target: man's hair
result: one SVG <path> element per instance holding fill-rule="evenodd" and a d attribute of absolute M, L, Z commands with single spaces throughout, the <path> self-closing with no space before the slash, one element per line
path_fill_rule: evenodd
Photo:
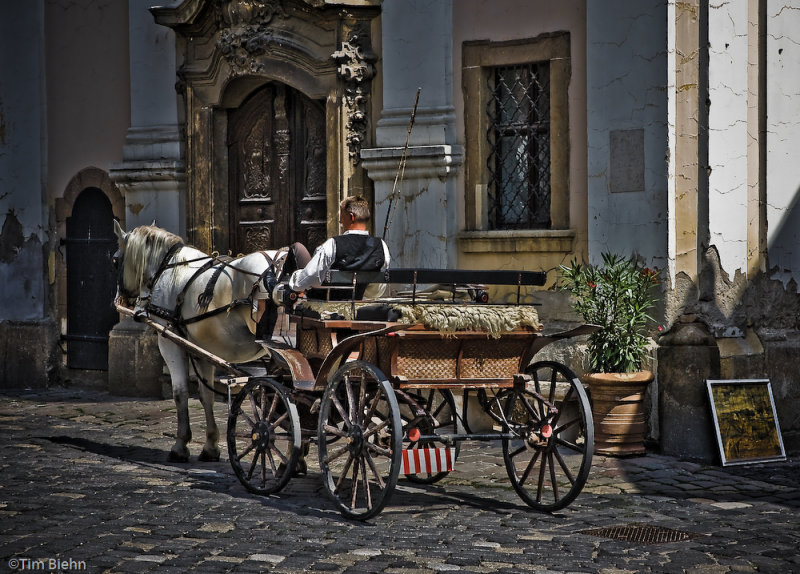
<path fill-rule="evenodd" d="M 340 203 L 340 210 L 346 213 L 352 214 L 356 222 L 366 222 L 370 220 L 371 216 L 369 205 L 366 199 L 361 196 L 348 196 Z"/>

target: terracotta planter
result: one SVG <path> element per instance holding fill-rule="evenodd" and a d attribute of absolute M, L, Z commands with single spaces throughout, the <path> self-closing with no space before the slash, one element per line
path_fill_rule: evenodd
<path fill-rule="evenodd" d="M 645 391 L 654 377 L 650 370 L 630 373 L 586 373 L 582 378 L 589 388 L 591 399 L 595 438 L 595 453 L 603 455 L 620 456 L 645 455 L 644 436 L 646 429 L 643 404 Z"/>

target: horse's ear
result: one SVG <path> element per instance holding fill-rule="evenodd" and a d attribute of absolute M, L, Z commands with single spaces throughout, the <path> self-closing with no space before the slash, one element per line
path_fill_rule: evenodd
<path fill-rule="evenodd" d="M 114 231 L 120 243 L 124 243 L 127 238 L 127 233 L 123 230 L 118 221 L 115 219 L 113 220 L 114 226 Z"/>

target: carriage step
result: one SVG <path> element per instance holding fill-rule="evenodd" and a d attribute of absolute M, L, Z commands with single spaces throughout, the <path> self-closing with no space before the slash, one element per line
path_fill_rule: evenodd
<path fill-rule="evenodd" d="M 456 456 L 454 448 L 439 447 L 432 448 L 402 449 L 402 474 L 414 474 L 448 472 L 452 471 Z"/>

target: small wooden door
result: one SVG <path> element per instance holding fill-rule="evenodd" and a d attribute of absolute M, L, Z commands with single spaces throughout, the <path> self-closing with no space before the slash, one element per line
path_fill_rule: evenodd
<path fill-rule="evenodd" d="M 228 135 L 231 230 L 231 248 L 234 253 L 248 253 L 263 249 L 284 247 L 298 240 L 312 250 L 326 239 L 326 151 L 324 105 L 283 84 L 273 82 L 253 94 L 238 108 L 229 113 Z"/>
<path fill-rule="evenodd" d="M 87 188 L 78 195 L 71 216 L 66 219 L 67 237 L 61 239 L 61 243 L 66 246 L 67 286 L 67 334 L 63 337 L 67 342 L 67 367 L 77 369 L 108 370 L 108 346 L 109 332 L 120 318 L 113 306 L 116 289 L 116 274 L 111 260 L 118 244 L 113 229 L 113 213 L 110 201 L 100 189 Z"/>

